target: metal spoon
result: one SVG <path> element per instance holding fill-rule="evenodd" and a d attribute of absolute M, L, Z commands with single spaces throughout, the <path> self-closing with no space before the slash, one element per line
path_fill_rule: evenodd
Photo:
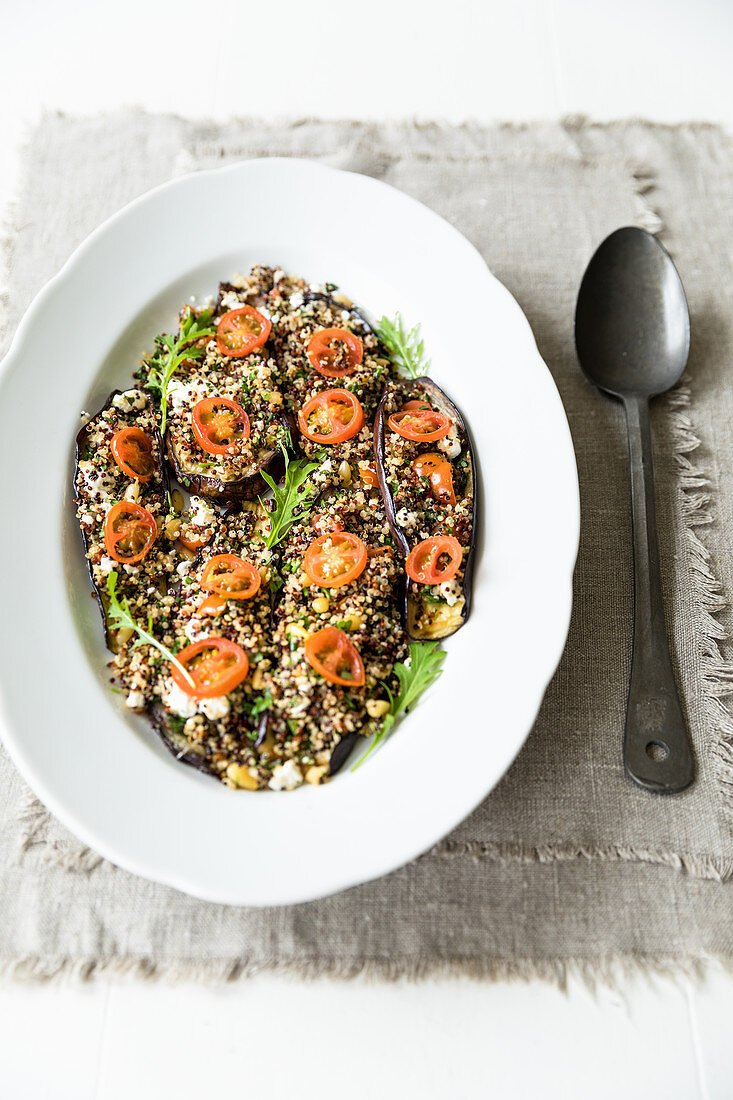
<path fill-rule="evenodd" d="M 694 757 L 674 677 L 665 626 L 657 537 L 649 407 L 649 399 L 670 389 L 686 369 L 690 340 L 689 310 L 680 278 L 669 255 L 651 234 L 631 226 L 615 231 L 601 244 L 589 263 L 579 290 L 575 320 L 575 342 L 581 366 L 588 380 L 624 402 L 629 442 L 633 521 L 635 598 L 632 664 L 624 740 L 624 761 L 627 772 L 639 785 L 659 793 L 684 790 L 694 779 Z"/>

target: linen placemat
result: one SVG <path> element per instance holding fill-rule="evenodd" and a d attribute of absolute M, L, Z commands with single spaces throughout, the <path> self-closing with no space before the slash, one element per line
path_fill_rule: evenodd
<path fill-rule="evenodd" d="M 727 640 L 733 579 L 733 257 L 733 161 L 731 139 L 711 125 L 668 127 L 632 122 L 602 126 L 578 120 L 523 126 L 236 121 L 218 125 L 128 111 L 97 118 L 45 117 L 25 148 L 22 188 L 10 222 L 6 252 L 5 342 L 34 294 L 96 225 L 135 196 L 175 175 L 254 156 L 304 156 L 381 178 L 430 205 L 467 235 L 523 307 L 564 401 L 577 453 L 583 521 L 572 624 L 566 651 L 525 748 L 498 787 L 456 831 L 423 857 L 383 879 L 310 904 L 261 910 L 206 904 L 125 873 L 82 846 L 35 801 L 5 755 L 0 755 L 0 973 L 40 978 L 127 971 L 146 976 L 234 977 L 267 968 L 310 974 L 542 976 L 562 981 L 569 972 L 610 980 L 619 969 L 696 971 L 709 957 L 733 961 L 733 724 L 723 701 L 733 684 Z M 574 356 L 572 318 L 579 279 L 594 248 L 611 230 L 629 223 L 655 230 L 676 259 L 690 302 L 693 338 L 689 369 L 681 387 L 654 407 L 654 436 L 666 606 L 676 667 L 697 755 L 698 780 L 679 796 L 655 797 L 638 789 L 622 773 L 621 744 L 630 658 L 632 599 L 632 557 L 626 444 L 622 408 L 584 382 Z"/>

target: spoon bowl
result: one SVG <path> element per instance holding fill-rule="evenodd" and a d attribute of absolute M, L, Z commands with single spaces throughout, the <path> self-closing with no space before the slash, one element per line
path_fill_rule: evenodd
<path fill-rule="evenodd" d="M 625 227 L 614 232 L 598 247 L 585 272 L 578 295 L 575 323 L 575 339 L 581 366 L 588 379 L 605 391 L 620 397 L 630 394 L 651 397 L 665 392 L 679 380 L 687 364 L 690 342 L 689 310 L 680 277 L 668 253 L 652 235 L 636 227 Z"/>

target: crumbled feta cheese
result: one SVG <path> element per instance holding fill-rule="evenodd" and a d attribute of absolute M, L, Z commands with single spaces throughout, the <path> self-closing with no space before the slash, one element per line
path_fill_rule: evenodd
<path fill-rule="evenodd" d="M 441 595 L 445 600 L 449 607 L 453 607 L 462 597 L 462 593 L 459 585 L 455 578 L 439 584 L 438 589 Z"/>
<path fill-rule="evenodd" d="M 144 392 L 138 389 L 132 389 L 115 395 L 112 402 L 114 407 L 121 411 L 130 411 L 135 410 L 139 411 L 145 408 L 147 403 L 147 398 Z"/>
<path fill-rule="evenodd" d="M 190 564 L 187 560 L 183 560 L 177 567 L 177 573 L 182 577 L 188 574 L 190 568 Z"/>
<path fill-rule="evenodd" d="M 289 302 L 290 306 L 294 309 L 300 308 L 304 303 L 304 296 L 302 291 L 297 291 L 290 295 Z"/>
<path fill-rule="evenodd" d="M 273 791 L 292 790 L 299 786 L 303 781 L 303 776 L 297 764 L 292 760 L 288 760 L 281 764 L 276 765 L 274 769 L 268 785 Z"/>
<path fill-rule="evenodd" d="M 229 699 L 225 696 L 221 696 L 202 699 L 199 704 L 199 710 L 207 717 L 213 721 L 221 720 L 229 714 L 230 708 Z"/>
<path fill-rule="evenodd" d="M 214 523 L 215 519 L 215 512 L 206 501 L 201 498 L 193 495 L 190 500 L 189 512 L 190 516 L 190 522 L 198 526 L 208 526 Z"/>
<path fill-rule="evenodd" d="M 179 409 L 187 404 L 194 404 L 197 399 L 197 390 L 196 383 L 193 379 L 187 383 L 175 378 L 170 381 L 168 389 L 168 398 L 172 408 Z"/>
<path fill-rule="evenodd" d="M 162 698 L 165 705 L 168 709 L 178 716 L 187 719 L 193 717 L 197 712 L 197 705 L 195 700 L 181 689 L 175 681 L 171 680 L 167 689 Z"/>
<path fill-rule="evenodd" d="M 116 568 L 116 564 L 113 559 L 106 555 L 103 555 L 98 564 L 99 569 L 102 574 L 107 575 Z"/>
<path fill-rule="evenodd" d="M 184 628 L 184 632 L 189 641 L 193 643 L 203 636 L 206 636 L 205 629 L 201 622 L 195 618 L 191 618 L 186 624 Z"/>
<path fill-rule="evenodd" d="M 273 275 L 273 284 L 275 285 L 285 276 L 285 272 L 281 268 L 277 268 Z"/>
<path fill-rule="evenodd" d="M 448 434 L 437 442 L 437 448 L 443 452 L 450 459 L 455 459 L 461 454 L 461 447 L 455 426 L 452 426 Z"/>
<path fill-rule="evenodd" d="M 125 706 L 131 709 L 138 709 L 143 707 L 145 703 L 145 697 L 143 692 L 136 690 L 131 690 L 128 695 L 125 701 Z"/>
<path fill-rule="evenodd" d="M 416 512 L 407 510 L 407 508 L 403 507 L 397 511 L 395 518 L 398 525 L 403 528 L 409 530 L 416 524 L 418 517 Z"/>

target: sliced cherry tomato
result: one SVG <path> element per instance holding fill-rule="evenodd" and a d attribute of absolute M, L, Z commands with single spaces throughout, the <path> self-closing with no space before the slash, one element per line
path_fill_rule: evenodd
<path fill-rule="evenodd" d="M 451 464 L 443 455 L 435 453 L 428 453 L 417 456 L 412 462 L 412 468 L 419 477 L 429 477 L 433 497 L 442 504 L 456 505 L 456 500 L 454 490 Z"/>
<path fill-rule="evenodd" d="M 407 559 L 405 568 L 408 575 L 412 580 L 422 584 L 438 584 L 451 579 L 457 574 L 462 562 L 462 548 L 458 540 L 451 536 L 440 536 L 426 539 L 417 544 L 410 553 Z"/>
<path fill-rule="evenodd" d="M 133 564 L 142 560 L 152 548 L 157 536 L 157 525 L 154 517 L 147 509 L 130 501 L 122 500 L 113 506 L 107 514 L 104 525 L 104 540 L 107 553 L 115 561 L 126 564 Z"/>
<path fill-rule="evenodd" d="M 202 572 L 200 582 L 201 587 L 221 598 L 237 600 L 251 599 L 258 591 L 261 584 L 260 574 L 256 566 L 248 560 L 231 554 L 221 554 L 213 557 L 207 562 Z"/>
<path fill-rule="evenodd" d="M 207 614 L 215 616 L 221 613 L 227 606 L 227 601 L 213 594 L 206 597 L 198 607 L 198 614 Z"/>
<path fill-rule="evenodd" d="M 359 470 L 362 481 L 369 487 L 378 487 L 379 482 L 375 468 L 373 466 L 359 463 Z"/>
<path fill-rule="evenodd" d="M 336 328 L 328 328 L 317 331 L 310 339 L 307 350 L 308 359 L 315 370 L 324 376 L 330 378 L 343 378 L 353 373 L 363 360 L 363 345 L 360 338 L 344 329 Z"/>
<path fill-rule="evenodd" d="M 346 530 L 343 521 L 339 518 L 326 512 L 321 513 L 317 513 L 311 516 L 311 527 L 319 534 L 326 534 L 332 532 L 340 532 Z"/>
<path fill-rule="evenodd" d="M 323 534 L 309 545 L 304 557 L 304 566 L 307 576 L 313 584 L 322 587 L 340 587 L 357 579 L 364 570 L 367 560 L 367 547 L 357 535 L 343 531 Z"/>
<path fill-rule="evenodd" d="M 120 469 L 129 477 L 134 478 L 143 483 L 148 481 L 154 473 L 155 466 L 154 457 L 154 447 L 152 439 L 140 427 L 132 426 L 117 431 L 112 439 L 110 447 L 113 458 Z"/>
<path fill-rule="evenodd" d="M 305 642 L 305 656 L 310 665 L 326 679 L 332 683 L 352 687 L 363 687 L 365 682 L 365 672 L 359 652 L 343 631 L 333 626 L 324 628 L 309 636 Z"/>
<path fill-rule="evenodd" d="M 349 391 L 337 389 L 323 391 L 310 399 L 299 412 L 298 419 L 301 433 L 312 442 L 323 444 L 336 444 L 350 439 L 358 433 L 364 422 L 364 412 L 359 400 Z"/>
<path fill-rule="evenodd" d="M 217 332 L 217 346 L 220 353 L 232 357 L 242 357 L 264 345 L 270 335 L 271 323 L 269 319 L 251 306 L 244 306 L 228 312 L 218 321 Z"/>
<path fill-rule="evenodd" d="M 194 407 L 191 414 L 193 431 L 198 444 L 206 453 L 214 455 L 236 454 L 242 442 L 250 437 L 250 423 L 247 413 L 234 401 L 220 397 L 209 397 L 198 402 Z"/>
<path fill-rule="evenodd" d="M 398 412 L 391 415 L 388 420 L 389 427 L 404 438 L 420 442 L 432 442 L 446 436 L 450 430 L 451 424 L 449 418 L 437 412 L 425 401 L 415 399 L 410 401 Z"/>
<path fill-rule="evenodd" d="M 193 687 L 177 666 L 173 666 L 172 673 L 173 680 L 182 691 L 195 698 L 209 698 L 228 694 L 244 680 L 249 670 L 249 659 L 244 650 L 234 642 L 221 637 L 209 637 L 197 641 L 178 652 L 177 659 L 184 667 L 194 682 Z"/>
<path fill-rule="evenodd" d="M 202 528 L 192 524 L 186 524 L 181 529 L 179 533 L 179 541 L 188 549 L 194 551 L 201 548 L 206 545 L 212 537 L 213 531 Z"/>

